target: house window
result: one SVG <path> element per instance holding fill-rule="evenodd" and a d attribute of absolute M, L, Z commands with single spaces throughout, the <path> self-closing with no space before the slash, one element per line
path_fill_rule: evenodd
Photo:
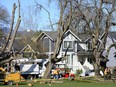
<path fill-rule="evenodd" d="M 88 50 L 91 50 L 92 48 L 92 44 L 91 43 L 93 42 L 88 42 Z"/>
<path fill-rule="evenodd" d="M 70 50 L 71 49 L 73 48 L 73 42 L 71 41 L 64 41 L 64 49 L 68 48 L 68 46 Z"/>

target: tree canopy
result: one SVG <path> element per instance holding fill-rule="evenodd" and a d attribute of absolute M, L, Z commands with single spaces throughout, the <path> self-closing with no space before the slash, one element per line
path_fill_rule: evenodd
<path fill-rule="evenodd" d="M 0 39 L 2 37 L 3 33 L 3 27 L 2 26 L 10 23 L 8 22 L 10 21 L 9 18 L 9 14 L 6 8 L 0 4 Z"/>
<path fill-rule="evenodd" d="M 9 14 L 7 10 L 4 6 L 0 5 L 0 23 L 9 23 Z"/>

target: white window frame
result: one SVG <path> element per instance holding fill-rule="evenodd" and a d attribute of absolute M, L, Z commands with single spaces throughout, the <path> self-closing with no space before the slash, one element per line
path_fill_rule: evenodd
<path fill-rule="evenodd" d="M 63 49 L 67 49 L 68 46 L 70 42 L 71 42 L 71 46 L 70 44 L 71 48 L 70 46 L 69 49 L 73 49 L 73 41 L 69 41 L 63 41 Z M 66 42 L 66 46 L 67 45 L 65 48 L 65 42 Z"/>

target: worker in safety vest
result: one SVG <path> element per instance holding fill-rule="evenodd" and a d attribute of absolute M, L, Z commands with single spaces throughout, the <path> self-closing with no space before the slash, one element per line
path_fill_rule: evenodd
<path fill-rule="evenodd" d="M 57 79 L 58 79 L 58 70 L 56 68 L 53 72 L 54 77 L 52 78 Z"/>

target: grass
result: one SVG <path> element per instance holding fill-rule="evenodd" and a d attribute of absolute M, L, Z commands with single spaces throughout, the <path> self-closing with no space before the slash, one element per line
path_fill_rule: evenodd
<path fill-rule="evenodd" d="M 64 80 L 64 83 L 62 83 L 58 84 L 60 83 L 55 84 L 57 83 L 51 84 L 51 87 L 116 87 L 116 83 L 105 81 L 107 82 L 96 82 L 98 81 L 94 82 L 90 81 L 76 80 L 74 81 Z M 48 84 L 39 84 L 39 82 L 31 82 L 33 85 L 32 87 L 50 87 L 50 85 Z M 22 82 L 18 84 L 20 85 L 17 87 L 29 87 L 26 85 L 30 82 Z M 5 85 L 1 83 L 0 86 L 1 87 L 16 87 L 16 85 L 12 85 L 12 86 Z"/>

